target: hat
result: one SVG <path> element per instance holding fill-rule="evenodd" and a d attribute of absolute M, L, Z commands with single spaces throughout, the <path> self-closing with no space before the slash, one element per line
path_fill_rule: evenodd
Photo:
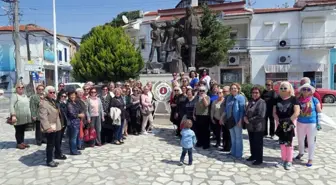
<path fill-rule="evenodd" d="M 308 83 L 305 83 L 305 84 L 299 87 L 298 90 L 300 93 L 303 88 L 307 88 L 311 89 L 312 93 L 315 93 L 315 88 Z"/>
<path fill-rule="evenodd" d="M 206 91 L 206 87 L 204 86 L 200 86 L 199 89 L 200 90 Z"/>
<path fill-rule="evenodd" d="M 187 86 L 187 89 L 194 89 L 190 86 Z"/>

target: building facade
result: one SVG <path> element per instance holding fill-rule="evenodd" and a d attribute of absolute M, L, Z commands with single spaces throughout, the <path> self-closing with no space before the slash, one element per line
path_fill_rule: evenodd
<path fill-rule="evenodd" d="M 22 64 L 23 78 L 23 83 L 28 84 L 31 78 L 30 76 L 32 71 L 28 71 L 27 66 L 32 64 L 41 66 L 41 70 L 37 71 L 34 71 L 34 80 L 47 85 L 54 85 L 54 49 L 55 45 L 53 41 L 53 36 L 51 32 L 41 27 L 28 27 L 29 39 L 29 47 L 31 60 L 28 62 L 28 51 L 26 38 L 26 26 L 22 25 L 20 28 L 20 51 Z M 12 37 L 12 32 L 13 28 L 10 26 L 0 27 L 0 57 L 0 62 L 1 84 L 7 84 L 7 89 L 11 89 L 15 80 L 15 69 L 14 48 L 15 48 Z M 56 45 L 58 54 L 57 55 L 59 67 L 58 69 L 59 73 L 59 82 L 66 82 L 70 76 L 71 67 L 70 63 L 73 43 L 69 41 L 76 42 L 71 39 L 61 39 L 59 37 Z"/>
<path fill-rule="evenodd" d="M 230 2 L 226 3 L 217 0 L 216 3 L 208 3 L 210 9 L 217 12 L 221 12 L 221 16 L 217 18 L 225 25 L 231 27 L 231 38 L 236 40 L 236 44 L 229 52 L 228 60 L 223 59 L 219 65 L 209 69 L 209 73 L 215 80 L 224 84 L 228 84 L 234 82 L 244 83 L 250 81 L 250 74 L 251 62 L 248 49 L 249 34 L 249 29 L 252 16 L 252 11 L 245 8 L 245 1 Z M 150 23 L 155 22 L 160 26 L 165 26 L 166 21 L 175 21 L 185 15 L 185 8 L 182 3 L 189 3 L 189 1 L 183 2 L 181 1 L 176 8 L 170 9 L 164 9 L 153 12 L 148 12 L 144 13 L 143 17 L 125 26 L 125 30 L 134 42 L 137 48 L 139 48 L 145 62 L 148 61 L 151 48 L 151 41 L 150 34 L 151 30 Z M 160 57 L 162 57 L 161 61 L 164 61 L 165 55 L 163 51 Z M 194 0 L 190 2 L 195 4 Z M 156 56 L 154 56 L 154 60 L 156 61 Z"/>
<path fill-rule="evenodd" d="M 331 53 L 336 44 L 336 17 L 335 10 L 336 1 L 331 2 L 319 1 L 307 1 L 303 2 L 297 1 L 295 8 L 259 9 L 255 9 L 250 29 L 251 35 L 250 45 L 249 47 L 252 60 L 252 68 L 251 73 L 252 83 L 257 84 L 264 84 L 266 80 L 280 81 L 281 80 L 299 80 L 303 77 L 308 77 L 315 83 L 318 88 L 332 88 L 334 85 L 334 75 L 329 69 L 334 67 L 331 61 L 332 57 Z"/>

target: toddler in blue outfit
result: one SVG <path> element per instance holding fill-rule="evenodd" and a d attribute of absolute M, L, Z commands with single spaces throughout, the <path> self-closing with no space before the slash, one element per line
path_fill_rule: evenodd
<path fill-rule="evenodd" d="M 179 165 L 182 166 L 184 163 L 184 159 L 186 155 L 186 153 L 188 153 L 189 161 L 188 165 L 192 165 L 193 158 L 192 157 L 192 153 L 193 147 L 196 143 L 197 142 L 196 137 L 194 131 L 191 130 L 192 126 L 193 125 L 191 120 L 187 119 L 188 120 L 184 120 L 181 124 L 183 124 L 184 127 L 181 132 L 181 140 L 182 152 Z"/>

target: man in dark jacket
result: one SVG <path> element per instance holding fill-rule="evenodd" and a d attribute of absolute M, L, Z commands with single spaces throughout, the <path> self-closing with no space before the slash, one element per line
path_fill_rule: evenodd
<path fill-rule="evenodd" d="M 277 96 L 276 92 L 273 89 L 273 81 L 269 80 L 267 80 L 266 83 L 266 88 L 263 92 L 261 98 L 266 101 L 267 109 L 265 119 L 265 127 L 264 136 L 267 137 L 268 135 L 268 119 L 270 124 L 269 130 L 269 133 L 272 139 L 274 137 L 275 133 L 275 123 L 273 115 L 273 107 L 275 100 Z"/>

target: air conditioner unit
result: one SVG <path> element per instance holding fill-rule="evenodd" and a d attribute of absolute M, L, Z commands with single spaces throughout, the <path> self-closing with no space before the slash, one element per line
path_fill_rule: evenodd
<path fill-rule="evenodd" d="M 278 63 L 281 64 L 290 64 L 292 60 L 291 60 L 290 56 L 280 56 L 278 60 Z"/>
<path fill-rule="evenodd" d="M 239 61 L 240 63 L 239 58 L 240 60 L 239 56 L 230 56 L 229 58 L 228 65 L 231 66 L 235 66 L 239 65 Z"/>
<path fill-rule="evenodd" d="M 282 48 L 283 49 L 290 48 L 290 44 L 289 40 L 283 39 L 281 40 L 280 40 L 278 44 L 278 48 L 281 49 Z"/>

